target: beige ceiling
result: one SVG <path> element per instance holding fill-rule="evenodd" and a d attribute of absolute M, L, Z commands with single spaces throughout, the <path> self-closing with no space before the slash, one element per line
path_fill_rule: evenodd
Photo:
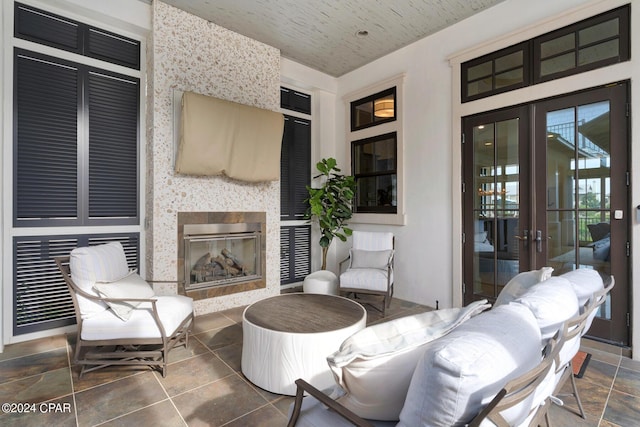
<path fill-rule="evenodd" d="M 279 49 L 284 57 L 336 77 L 346 73 L 505 0 L 186 0 L 161 0 L 167 3 L 228 29 Z M 365 37 L 356 34 L 360 31 L 369 32 Z"/>

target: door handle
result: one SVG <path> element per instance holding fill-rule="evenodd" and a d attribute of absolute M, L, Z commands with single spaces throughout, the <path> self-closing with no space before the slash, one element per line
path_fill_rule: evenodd
<path fill-rule="evenodd" d="M 523 235 L 521 236 L 516 235 L 515 238 L 516 239 L 523 242 L 525 249 L 528 245 L 528 243 L 529 237 L 528 239 L 529 234 L 529 230 L 523 230 Z"/>
<path fill-rule="evenodd" d="M 541 253 L 542 251 L 542 235 L 541 230 L 537 230 L 535 239 L 537 248 L 537 252 Z"/>

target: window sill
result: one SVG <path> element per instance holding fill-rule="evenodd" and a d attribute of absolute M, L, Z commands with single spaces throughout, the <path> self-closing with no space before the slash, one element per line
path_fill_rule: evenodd
<path fill-rule="evenodd" d="M 360 214 L 354 213 L 349 223 L 370 224 L 397 225 L 406 225 L 406 215 L 401 213 L 395 214 L 384 214 L 362 213 Z"/>

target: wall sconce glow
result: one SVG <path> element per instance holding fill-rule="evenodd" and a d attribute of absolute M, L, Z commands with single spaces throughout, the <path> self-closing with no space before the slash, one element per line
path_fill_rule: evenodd
<path fill-rule="evenodd" d="M 384 99 L 379 99 L 374 102 L 374 115 L 377 117 L 381 117 L 385 118 L 390 117 L 394 117 L 395 113 L 394 108 L 394 98 L 382 98 Z"/>

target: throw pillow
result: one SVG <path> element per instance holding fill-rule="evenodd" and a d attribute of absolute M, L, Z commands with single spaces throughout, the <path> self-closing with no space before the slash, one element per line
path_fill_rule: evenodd
<path fill-rule="evenodd" d="M 550 278 L 553 271 L 553 267 L 543 267 L 542 269 L 523 272 L 518 274 L 509 280 L 498 296 L 494 305 L 495 306 L 505 305 L 514 300 L 526 292 L 531 287 Z"/>
<path fill-rule="evenodd" d="M 128 275 L 129 271 L 124 250 L 120 242 L 111 242 L 105 244 L 87 247 L 81 247 L 73 249 L 70 254 L 70 265 L 71 277 L 74 283 L 82 290 L 91 295 L 98 296 L 93 287 L 97 281 L 103 281 L 108 282 L 120 279 Z M 109 308 L 106 304 L 94 301 L 84 297 L 78 294 L 77 298 L 81 317 L 85 319 L 102 312 Z"/>
<path fill-rule="evenodd" d="M 475 302 L 464 308 L 443 309 L 404 317 L 368 327 L 354 334 L 343 342 L 339 350 L 326 358 L 337 383 L 345 393 L 337 398 L 338 402 L 363 418 L 381 420 L 398 420 L 415 367 L 429 342 L 448 333 L 470 318 L 491 307 L 486 300 Z"/>
<path fill-rule="evenodd" d="M 385 250 L 373 251 L 354 249 L 350 249 L 351 263 L 351 268 L 363 268 L 386 269 L 393 254 L 393 250 Z"/>
<path fill-rule="evenodd" d="M 150 298 L 155 295 L 151 286 L 142 278 L 137 274 L 132 272 L 131 274 L 119 280 L 111 282 L 98 282 L 93 286 L 100 296 L 107 298 L 124 298 L 141 299 Z M 141 302 L 129 301 L 117 302 L 107 301 L 108 305 L 117 316 L 124 321 L 129 320 L 132 310 L 138 306 Z"/>

